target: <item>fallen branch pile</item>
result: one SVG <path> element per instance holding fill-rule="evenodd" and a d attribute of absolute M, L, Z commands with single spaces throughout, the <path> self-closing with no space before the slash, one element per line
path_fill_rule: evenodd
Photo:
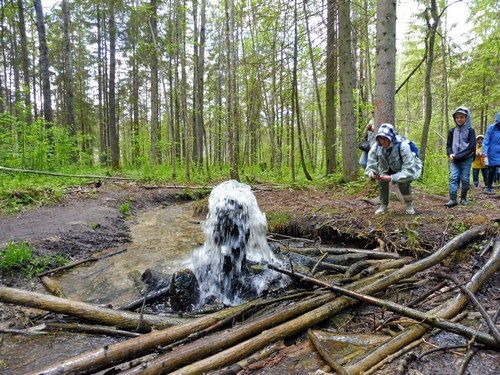
<path fill-rule="evenodd" d="M 157 329 L 148 333 L 58 362 L 30 374 L 84 374 L 109 369 L 114 373 L 131 374 L 203 374 L 227 367 L 222 373 L 234 373 L 247 364 L 280 350 L 280 342 L 308 330 L 336 314 L 360 302 L 384 308 L 408 319 L 408 328 L 362 357 L 346 362 L 340 361 L 318 346 L 315 339 L 311 340 L 326 363 L 339 374 L 359 374 L 381 365 L 385 357 L 395 358 L 397 352 L 419 341 L 424 334 L 434 328 L 453 332 L 490 348 L 500 348 L 497 328 L 491 318 L 488 325 L 491 332 L 486 332 L 451 321 L 467 304 L 470 298 L 500 268 L 500 238 L 496 239 L 491 256 L 484 266 L 475 274 L 465 287 L 466 291 L 427 312 L 415 308 L 416 302 L 411 307 L 372 296 L 407 280 L 441 262 L 456 250 L 481 236 L 486 228 L 478 227 L 463 233 L 426 258 L 416 261 L 393 254 L 371 251 L 349 251 L 334 249 L 321 253 L 304 251 L 289 256 L 292 270 L 270 265 L 273 270 L 284 273 L 304 285 L 314 285 L 319 288 L 312 292 L 291 294 L 286 302 L 281 299 L 263 298 L 195 319 L 174 321 L 166 318 L 101 308 L 74 301 L 63 302 L 64 298 L 41 295 L 4 287 L 0 288 L 0 302 L 17 304 L 74 316 L 90 321 L 131 331 Z M 312 271 L 308 274 L 294 270 L 294 259 L 318 272 L 342 272 L 343 277 L 333 277 L 334 283 L 317 278 Z M 434 292 L 428 292 L 422 300 Z"/>

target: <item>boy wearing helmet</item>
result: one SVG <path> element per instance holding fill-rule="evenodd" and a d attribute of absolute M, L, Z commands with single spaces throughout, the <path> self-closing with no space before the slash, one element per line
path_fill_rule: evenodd
<path fill-rule="evenodd" d="M 468 191 L 470 188 L 470 178 L 472 162 L 474 158 L 476 146 L 476 137 L 475 132 L 471 125 L 472 120 L 470 112 L 467 107 L 461 106 L 454 110 L 453 117 L 456 126 L 449 130 L 447 138 L 447 153 L 449 160 L 449 179 L 450 183 L 449 190 L 450 200 L 444 205 L 449 208 L 458 205 L 457 196 L 459 186 L 461 183 L 461 205 L 468 205 L 467 196 Z"/>

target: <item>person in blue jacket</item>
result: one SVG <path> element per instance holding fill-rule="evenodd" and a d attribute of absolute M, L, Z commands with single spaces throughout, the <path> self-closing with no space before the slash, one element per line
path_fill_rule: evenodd
<path fill-rule="evenodd" d="M 474 158 L 476 146 L 476 137 L 475 132 L 471 125 L 472 121 L 472 117 L 469 109 L 463 105 L 454 110 L 453 117 L 456 126 L 449 130 L 447 138 L 447 153 L 449 160 L 449 192 L 450 200 L 444 205 L 449 208 L 458 205 L 457 196 L 459 186 L 461 183 L 461 205 L 468 205 L 467 196 L 470 186 L 471 166 Z"/>
<path fill-rule="evenodd" d="M 482 152 L 484 156 L 485 164 L 488 168 L 488 176 L 486 190 L 486 194 L 494 194 L 492 186 L 495 178 L 496 170 L 500 165 L 500 112 L 497 112 L 495 118 L 495 122 L 489 125 L 485 134 L 485 138 L 483 142 L 483 147 Z"/>

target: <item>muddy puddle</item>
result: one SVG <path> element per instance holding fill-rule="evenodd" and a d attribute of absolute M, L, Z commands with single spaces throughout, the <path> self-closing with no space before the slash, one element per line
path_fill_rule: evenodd
<path fill-rule="evenodd" d="M 171 275 L 189 256 L 193 249 L 203 244 L 204 238 L 199 221 L 193 219 L 193 205 L 189 203 L 180 205 L 174 205 L 150 211 L 138 217 L 138 222 L 131 227 L 132 242 L 125 246 L 126 251 L 111 256 L 89 265 L 80 267 L 55 279 L 63 292 L 68 298 L 88 302 L 94 304 L 104 304 L 116 307 L 124 305 L 141 297 L 140 291 L 144 286 L 140 280 L 142 273 L 149 268 Z M 110 249 L 95 256 L 110 254 L 120 250 L 117 249 Z"/>
<path fill-rule="evenodd" d="M 203 244 L 204 238 L 199 219 L 194 218 L 193 203 L 188 203 L 158 208 L 138 216 L 136 223 L 131 226 L 132 242 L 124 245 L 125 251 L 93 263 L 80 266 L 63 274 L 51 277 L 56 281 L 67 298 L 102 305 L 121 306 L 140 298 L 141 283 L 140 276 L 148 267 L 169 274 L 182 265 L 195 248 Z M 34 336 L 12 335 L 4 335 L 0 344 L 0 374 L 24 374 L 71 356 L 122 340 L 110 337 L 62 332 Z M 120 249 L 109 249 L 95 256 L 115 253 Z M 40 314 L 40 310 L 32 310 L 33 314 Z"/>

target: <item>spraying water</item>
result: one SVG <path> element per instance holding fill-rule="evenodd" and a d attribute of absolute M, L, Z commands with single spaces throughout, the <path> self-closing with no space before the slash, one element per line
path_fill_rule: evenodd
<path fill-rule="evenodd" d="M 200 299 L 201 305 L 215 299 L 225 304 L 234 305 L 241 303 L 243 295 L 260 295 L 271 281 L 282 280 L 282 276 L 264 266 L 259 273 L 250 270 L 250 265 L 272 263 L 281 264 L 281 260 L 272 252 L 266 240 L 267 222 L 265 215 L 260 211 L 256 199 L 249 186 L 234 180 L 229 180 L 215 187 L 210 194 L 208 202 L 208 214 L 203 226 L 205 237 L 205 244 L 194 251 L 190 260 L 190 267 L 196 275 L 200 288 Z"/>

